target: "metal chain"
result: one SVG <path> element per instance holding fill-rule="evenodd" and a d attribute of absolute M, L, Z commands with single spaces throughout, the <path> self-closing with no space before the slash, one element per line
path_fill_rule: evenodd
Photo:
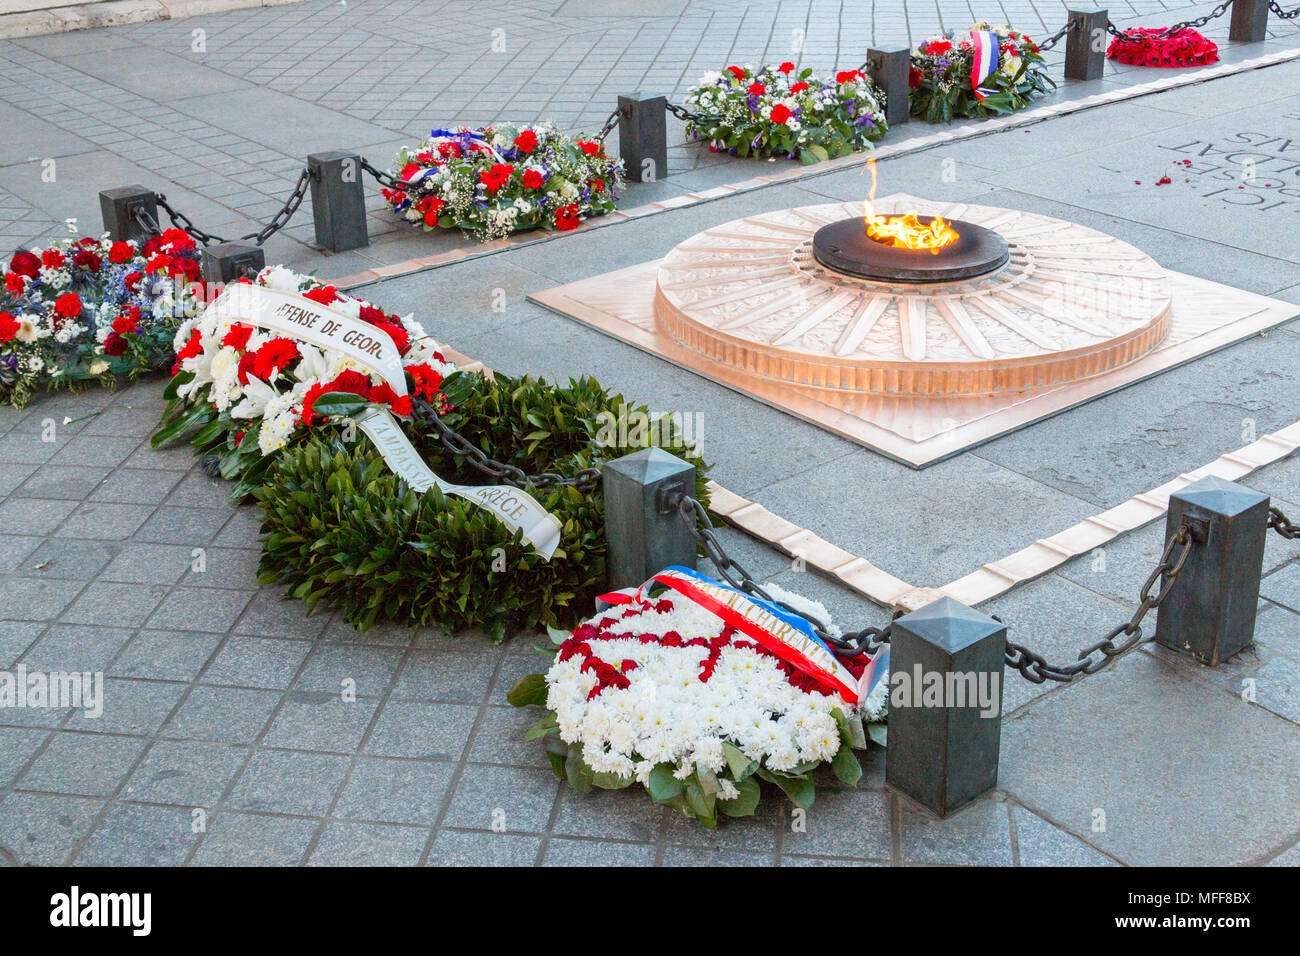
<path fill-rule="evenodd" d="M 304 201 L 312 176 L 310 167 L 304 166 L 290 196 L 267 224 L 257 231 L 241 236 L 239 241 L 253 240 L 255 245 L 260 247 L 274 234 L 284 228 Z M 198 228 L 188 216 L 173 207 L 162 193 L 155 193 L 156 202 L 167 214 L 173 226 L 183 230 L 202 245 L 227 242 L 225 238 Z M 156 222 L 142 210 L 137 210 L 136 219 L 146 228 L 158 233 L 162 231 Z"/>
<path fill-rule="evenodd" d="M 630 109 L 624 109 L 616 108 L 608 116 L 600 130 L 596 135 L 595 139 L 603 143 L 606 138 L 618 124 L 620 117 L 627 115 L 630 116 Z"/>
<path fill-rule="evenodd" d="M 1280 19 L 1289 20 L 1300 17 L 1300 7 L 1288 12 L 1283 10 L 1277 0 L 1270 0 L 1269 6 L 1271 11 L 1277 15 Z"/>
<path fill-rule="evenodd" d="M 1275 531 L 1285 539 L 1294 540 L 1300 537 L 1300 526 L 1293 522 L 1279 509 L 1275 507 L 1269 507 L 1267 527 Z"/>
<path fill-rule="evenodd" d="M 892 622 L 882 628 L 866 627 L 858 631 L 836 635 L 829 632 L 824 622 L 775 598 L 763 588 L 741 564 L 727 554 L 715 534 L 716 529 L 702 504 L 688 494 L 667 502 L 666 507 L 675 509 L 697 543 L 701 546 L 721 577 L 733 588 L 781 607 L 793 614 L 809 621 L 818 637 L 828 644 L 837 655 L 852 657 L 875 653 L 889 641 Z M 895 612 L 895 619 L 904 612 Z"/>
<path fill-rule="evenodd" d="M 518 467 L 492 459 L 471 441 L 450 428 L 432 405 L 419 401 L 414 408 L 414 415 L 421 421 L 433 426 L 443 447 L 453 455 L 467 459 L 472 467 L 500 483 L 523 489 L 529 486 L 542 491 L 561 486 L 572 486 L 585 495 L 594 491 L 601 479 L 600 469 L 593 467 L 582 469 L 570 476 L 551 473 L 528 474 Z"/>
<path fill-rule="evenodd" d="M 198 228 L 189 217 L 172 207 L 162 193 L 154 193 L 157 203 L 167 214 L 173 226 L 184 231 L 202 245 L 229 241 L 215 234 L 208 233 Z M 155 221 L 151 227 L 157 235 L 162 231 L 158 224 Z"/>
<path fill-rule="evenodd" d="M 699 125 L 712 125 L 721 122 L 721 117 L 691 112 L 684 107 L 669 102 L 666 106 L 667 111 L 682 121 Z"/>
<path fill-rule="evenodd" d="M 363 157 L 361 163 L 362 170 L 370 175 L 385 188 L 405 191 L 409 188 L 410 184 L 381 169 L 376 167 Z"/>
<path fill-rule="evenodd" d="M 1067 665 L 1051 665 L 1040 655 L 1018 644 L 1007 641 L 1006 665 L 1017 669 L 1024 678 L 1034 683 L 1042 683 L 1048 679 L 1060 682 L 1069 682 L 1083 675 L 1095 673 L 1107 667 L 1116 659 L 1151 639 L 1143 634 L 1141 623 L 1148 613 L 1164 601 L 1181 573 L 1195 540 L 1190 525 L 1184 523 L 1166 545 L 1159 563 L 1149 576 L 1139 594 L 1139 607 L 1128 621 L 1116 627 L 1100 641 L 1080 651 L 1076 661 Z M 1156 594 L 1150 594 L 1157 581 L 1162 582 Z"/>
<path fill-rule="evenodd" d="M 287 224 L 302 204 L 313 176 L 310 167 L 304 166 L 292 193 L 272 219 L 258 231 L 242 236 L 241 240 L 253 239 L 255 245 L 260 247 L 273 235 Z"/>
<path fill-rule="evenodd" d="M 1066 665 L 1052 665 L 1040 654 L 1008 640 L 1004 658 L 1006 666 L 1014 668 L 1033 684 L 1050 680 L 1069 682 L 1082 675 L 1095 673 L 1146 641 L 1141 626 L 1146 615 L 1165 600 L 1182 571 L 1195 540 L 1190 525 L 1184 524 L 1166 546 L 1159 562 L 1146 581 L 1139 594 L 1140 605 L 1129 620 L 1116 627 L 1101 640 L 1079 652 L 1077 661 Z M 883 628 L 870 627 L 837 636 L 829 633 L 823 623 L 771 596 L 754 579 L 720 544 L 706 509 L 691 496 L 683 496 L 668 505 L 674 507 L 722 578 L 733 588 L 775 604 L 810 621 L 816 634 L 842 656 L 872 655 L 891 639 L 892 621 Z M 1277 511 L 1277 530 L 1285 536 L 1294 537 L 1297 530 Z M 1158 580 L 1160 585 L 1155 594 L 1151 593 Z M 1270 514 L 1270 527 L 1275 527 L 1274 518 Z M 895 611 L 895 620 L 905 612 Z"/>
<path fill-rule="evenodd" d="M 1142 35 L 1131 32 L 1137 28 L 1129 28 L 1123 31 L 1118 30 L 1113 23 L 1107 22 L 1107 33 L 1126 43 L 1149 43 L 1156 40 L 1172 38 L 1187 29 L 1197 29 L 1224 14 L 1232 5 L 1232 0 L 1224 0 L 1209 13 L 1196 19 L 1180 22 L 1166 29 Z"/>
<path fill-rule="evenodd" d="M 1076 18 L 1071 18 L 1066 24 L 1050 37 L 1038 44 L 1040 51 L 1045 51 L 1054 48 L 1059 42 L 1064 37 L 1079 26 L 1082 21 Z"/>

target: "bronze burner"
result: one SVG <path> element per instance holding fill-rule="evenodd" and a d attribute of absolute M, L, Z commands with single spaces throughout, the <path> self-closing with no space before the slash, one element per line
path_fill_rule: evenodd
<path fill-rule="evenodd" d="M 993 272 L 1006 264 L 1009 258 L 1008 243 L 998 233 L 973 223 L 959 220 L 945 220 L 959 235 L 958 239 L 936 250 L 899 248 L 868 237 L 863 217 L 854 217 L 833 222 L 817 230 L 812 239 L 812 251 L 816 260 L 828 269 L 861 278 L 885 282 L 934 283 L 958 281 Z M 917 216 L 924 226 L 934 221 L 932 216 Z"/>

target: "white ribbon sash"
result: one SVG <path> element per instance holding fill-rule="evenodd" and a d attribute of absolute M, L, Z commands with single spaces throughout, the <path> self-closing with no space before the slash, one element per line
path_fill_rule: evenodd
<path fill-rule="evenodd" d="M 345 354 L 382 378 L 399 396 L 408 394 L 399 350 L 385 331 L 304 297 L 245 283 L 230 285 L 208 308 L 218 320 L 252 324 Z M 446 494 L 464 498 L 492 513 L 511 530 L 518 530 L 543 558 L 549 561 L 560 541 L 561 523 L 526 492 L 507 485 L 467 486 L 443 481 L 427 466 L 386 408 L 370 407 L 356 419 L 358 427 L 371 440 L 390 469 L 421 494 L 436 485 Z"/>

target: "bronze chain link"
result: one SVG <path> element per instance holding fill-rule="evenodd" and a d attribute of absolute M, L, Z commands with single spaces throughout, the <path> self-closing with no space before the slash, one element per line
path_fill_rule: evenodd
<path fill-rule="evenodd" d="M 1284 538 L 1288 540 L 1294 540 L 1300 537 L 1300 526 L 1292 521 L 1279 509 L 1275 507 L 1270 507 L 1267 522 L 1267 527 L 1275 531 Z"/>

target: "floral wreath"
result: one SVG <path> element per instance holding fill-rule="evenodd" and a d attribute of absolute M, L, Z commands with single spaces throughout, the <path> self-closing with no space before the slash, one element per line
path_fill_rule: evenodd
<path fill-rule="evenodd" d="M 555 773 L 582 792 L 641 784 L 654 800 L 712 827 L 719 816 L 753 815 L 760 798 L 759 779 L 777 785 L 797 806 L 810 807 L 816 794 L 810 772 L 827 763 L 841 781 L 855 785 L 862 771 L 853 749 L 865 749 L 869 738 L 884 743 L 887 674 L 872 675 L 872 689 L 859 708 L 847 705 L 838 695 L 706 609 L 675 593 L 657 597 L 641 596 L 583 622 L 569 634 L 554 632 L 559 648 L 548 671 L 521 679 L 508 696 L 514 706 L 543 705 L 549 711 L 526 733 L 526 739 L 543 739 Z M 824 607 L 766 584 L 782 602 L 800 602 L 826 621 Z M 872 662 L 861 656 L 844 664 L 859 679 Z"/>
<path fill-rule="evenodd" d="M 1219 60 L 1217 45 L 1194 29 L 1186 28 L 1168 37 L 1163 29 L 1133 28 L 1114 38 L 1108 46 L 1106 56 L 1121 63 L 1150 67 L 1185 67 L 1212 64 Z"/>

